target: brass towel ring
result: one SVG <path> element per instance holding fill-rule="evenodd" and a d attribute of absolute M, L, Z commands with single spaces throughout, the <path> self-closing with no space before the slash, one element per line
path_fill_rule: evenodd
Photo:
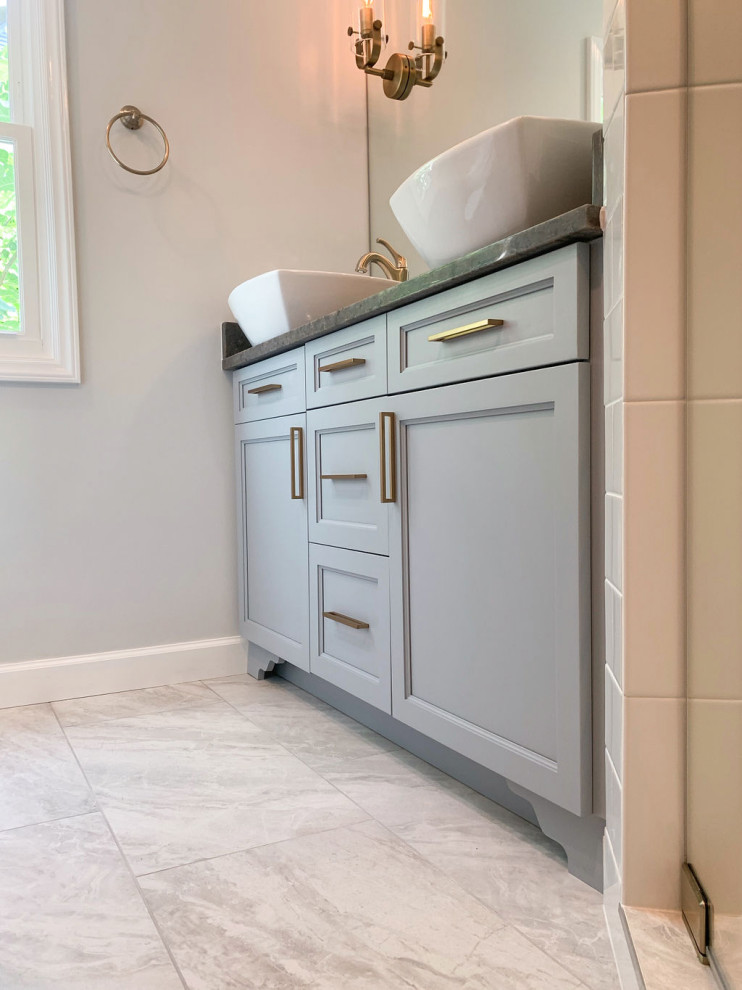
<path fill-rule="evenodd" d="M 141 112 L 136 106 L 126 105 L 109 121 L 106 131 L 106 146 L 113 160 L 124 170 L 137 175 L 151 175 L 162 169 L 168 160 L 170 152 L 169 141 L 163 129 L 158 122 L 151 117 Z M 144 170 L 137 169 L 127 165 L 121 161 L 112 148 L 110 140 L 110 134 L 113 124 L 119 119 L 127 129 L 136 130 L 142 127 L 144 121 L 148 121 L 159 131 L 164 143 L 164 156 L 156 167 Z"/>

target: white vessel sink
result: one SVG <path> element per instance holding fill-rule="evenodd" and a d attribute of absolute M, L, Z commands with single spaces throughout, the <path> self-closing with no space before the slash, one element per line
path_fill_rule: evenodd
<path fill-rule="evenodd" d="M 415 248 L 431 267 L 443 265 L 475 250 L 592 201 L 592 134 L 600 126 L 591 122 L 527 116 L 511 119 L 451 148 L 413 173 L 390 198 L 391 209 Z"/>
<path fill-rule="evenodd" d="M 395 285 L 391 280 L 363 275 L 314 271 L 274 270 L 251 279 L 239 285 L 231 292 L 228 301 L 231 312 L 252 345 L 257 344 L 296 328 Z"/>

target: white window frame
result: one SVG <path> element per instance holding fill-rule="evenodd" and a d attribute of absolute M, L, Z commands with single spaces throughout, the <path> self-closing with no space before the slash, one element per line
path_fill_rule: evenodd
<path fill-rule="evenodd" d="M 75 245 L 64 25 L 64 0 L 7 0 L 10 55 L 10 87 L 13 124 L 0 123 L 0 139 L 15 143 L 16 186 L 21 297 L 22 333 L 0 333 L 0 381 L 80 383 L 80 372 Z"/>

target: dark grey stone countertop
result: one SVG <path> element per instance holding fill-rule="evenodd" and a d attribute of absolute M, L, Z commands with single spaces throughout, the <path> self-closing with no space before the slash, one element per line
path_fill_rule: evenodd
<path fill-rule="evenodd" d="M 222 323 L 222 368 L 233 371 L 289 350 L 328 334 L 464 283 L 576 242 L 593 240 L 602 236 L 599 206 L 585 205 L 555 218 L 501 240 L 446 265 L 415 277 L 404 283 L 390 283 L 390 288 L 298 328 L 251 347 L 238 325 L 234 323 Z"/>

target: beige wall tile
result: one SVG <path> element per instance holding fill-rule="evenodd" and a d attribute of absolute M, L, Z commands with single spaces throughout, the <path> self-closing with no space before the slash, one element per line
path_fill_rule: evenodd
<path fill-rule="evenodd" d="M 692 402 L 689 407 L 688 426 L 688 680 L 690 697 L 742 700 L 742 492 L 742 399 L 708 402 Z"/>
<path fill-rule="evenodd" d="M 623 339 L 624 335 L 623 316 L 623 303 L 619 301 L 604 322 L 604 400 L 606 405 L 623 398 Z"/>
<path fill-rule="evenodd" d="M 625 166 L 625 100 L 620 100 L 604 135 L 605 201 L 607 216 L 611 217 L 624 196 Z"/>
<path fill-rule="evenodd" d="M 742 702 L 706 701 L 689 701 L 688 724 L 689 741 L 688 842 L 688 855 L 717 912 L 742 915 L 742 773 L 736 763 L 737 772 L 730 773 L 730 754 L 742 754 Z"/>
<path fill-rule="evenodd" d="M 626 100 L 627 148 L 624 216 L 625 230 L 624 308 L 626 327 L 624 365 L 625 399 L 630 400 L 682 398 L 685 393 L 685 281 L 686 266 L 685 235 L 686 202 L 685 195 L 685 143 L 687 99 L 683 90 L 631 95 Z"/>
<path fill-rule="evenodd" d="M 680 866 L 684 859 L 684 822 L 686 703 L 683 699 L 626 698 L 624 711 L 623 825 L 623 894 L 626 905 L 672 910 L 679 909 L 680 883 Z"/>
<path fill-rule="evenodd" d="M 621 591 L 623 586 L 623 501 L 620 496 L 606 495 L 605 500 L 605 576 L 614 586 L 617 590 Z"/>
<path fill-rule="evenodd" d="M 738 0 L 689 0 L 689 80 L 691 84 L 701 84 L 742 81 L 742 3 Z"/>
<path fill-rule="evenodd" d="M 615 854 L 610 843 L 608 836 L 604 835 L 603 853 L 604 873 L 604 893 L 620 887 L 620 872 L 616 860 Z"/>
<path fill-rule="evenodd" d="M 604 71 L 603 83 L 604 95 L 604 122 L 609 123 L 614 113 L 617 104 L 624 91 L 625 85 L 625 42 L 626 36 L 625 13 L 625 0 L 619 0 L 614 9 L 608 29 L 604 37 L 604 49 L 603 53 Z"/>
<path fill-rule="evenodd" d="M 625 403 L 624 583 L 624 643 L 625 663 L 623 687 L 627 696 L 670 698 L 685 696 L 684 647 L 685 643 L 684 528 L 685 446 L 684 403 L 678 402 Z"/>
<path fill-rule="evenodd" d="M 609 754 L 606 750 L 606 830 L 619 870 L 622 865 L 622 788 Z"/>
<path fill-rule="evenodd" d="M 690 92 L 689 115 L 689 334 L 689 395 L 696 398 L 742 397 L 742 236 L 742 85 L 695 89 Z M 737 1 L 742 19 L 742 4 Z"/>
<path fill-rule="evenodd" d="M 607 34 L 617 6 L 617 0 L 603 0 L 603 13 L 602 26 L 603 24 L 602 35 L 604 39 Z"/>
<path fill-rule="evenodd" d="M 605 416 L 606 445 L 605 450 L 605 476 L 607 493 L 621 494 L 623 490 L 623 453 L 624 403 L 619 401 L 606 407 Z"/>
<path fill-rule="evenodd" d="M 603 273 L 604 289 L 604 314 L 609 314 L 623 297 L 624 287 L 624 244 L 623 221 L 623 200 L 620 200 L 607 222 L 603 240 L 604 244 L 604 269 Z"/>
<path fill-rule="evenodd" d="M 623 682 L 623 600 L 621 595 L 610 583 L 606 581 L 605 589 L 606 663 L 621 688 Z"/>
<path fill-rule="evenodd" d="M 686 77 L 687 49 L 686 36 L 687 8 L 686 0 L 626 0 L 626 30 L 627 44 L 626 67 L 626 93 L 674 88 L 685 85 Z"/>
<path fill-rule="evenodd" d="M 622 777 L 623 756 L 622 752 L 623 738 L 623 694 L 609 668 L 606 672 L 605 685 L 605 733 L 606 747 L 619 781 Z"/>
<path fill-rule="evenodd" d="M 604 881 L 603 903 L 606 922 L 621 987 L 625 990 L 639 990 L 639 979 L 635 962 L 633 948 L 629 948 L 622 907 L 623 900 L 620 875 L 609 840 L 606 834 L 603 845 Z"/>

